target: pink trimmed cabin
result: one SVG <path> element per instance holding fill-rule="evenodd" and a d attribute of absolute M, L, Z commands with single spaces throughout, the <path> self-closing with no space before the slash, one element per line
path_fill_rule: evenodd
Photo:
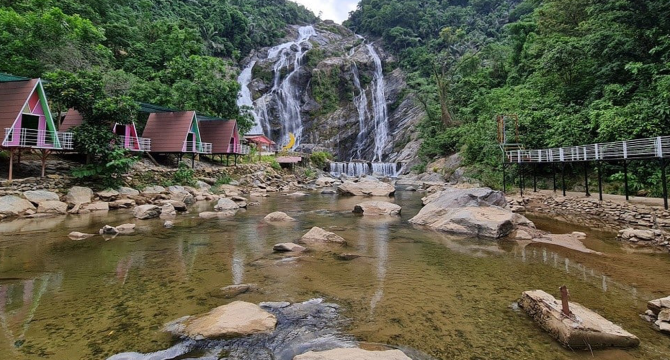
<path fill-rule="evenodd" d="M 151 150 L 151 139 L 149 138 L 138 137 L 136 127 L 134 122 L 127 124 L 115 124 L 111 129 L 114 134 L 117 135 L 121 145 L 126 149 L 130 151 L 143 152 Z M 75 127 L 81 125 L 83 122 L 83 118 L 79 112 L 73 109 L 69 109 L 60 128 L 61 131 L 70 131 Z"/>
<path fill-rule="evenodd" d="M 18 153 L 19 165 L 21 149 L 35 149 L 40 151 L 42 159 L 42 176 L 44 176 L 46 158 L 51 151 L 69 150 L 73 149 L 72 138 L 71 134 L 56 131 L 56 126 L 52 117 L 41 79 L 28 79 L 18 78 L 2 75 L 0 79 L 0 127 L 4 129 L 4 135 L 1 147 L 10 151 L 9 180 L 12 180 L 13 162 L 14 154 Z"/>
<path fill-rule="evenodd" d="M 143 137 L 152 139 L 151 150 L 152 153 L 162 153 L 166 154 L 170 153 L 182 155 L 186 153 L 199 154 L 212 154 L 212 143 L 207 143 L 202 141 L 199 125 L 195 111 L 187 111 L 185 112 L 170 112 L 152 113 L 149 117 L 143 133 Z"/>
<path fill-rule="evenodd" d="M 236 120 L 198 120 L 203 141 L 212 142 L 212 155 L 220 155 L 222 160 L 224 155 L 226 156 L 226 163 L 228 164 L 229 156 L 234 155 L 236 165 L 238 155 L 244 155 L 249 153 L 249 147 L 240 143 L 240 136 Z"/>

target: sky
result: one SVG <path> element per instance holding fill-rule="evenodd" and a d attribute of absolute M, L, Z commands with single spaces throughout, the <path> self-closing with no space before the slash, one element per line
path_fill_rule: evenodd
<path fill-rule="evenodd" d="M 291 0 L 297 3 L 301 4 L 311 10 L 317 15 L 322 11 L 322 20 L 333 20 L 338 23 L 341 23 L 348 18 L 349 12 L 355 10 L 359 0 Z"/>

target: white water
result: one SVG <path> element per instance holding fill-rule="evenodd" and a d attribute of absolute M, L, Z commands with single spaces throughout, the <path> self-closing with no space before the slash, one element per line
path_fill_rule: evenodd
<path fill-rule="evenodd" d="M 383 161 L 383 151 L 388 143 L 388 117 L 384 84 L 383 67 L 379 56 L 372 44 L 366 44 L 367 48 L 375 63 L 375 72 L 372 85 L 373 87 L 373 95 L 372 99 L 375 131 L 375 145 L 373 161 Z"/>
<path fill-rule="evenodd" d="M 357 109 L 359 121 L 359 133 L 357 136 L 355 148 L 357 158 L 362 158 L 361 154 L 364 144 L 366 136 L 368 131 L 367 127 L 367 123 L 370 116 L 368 109 L 368 99 L 365 91 L 362 87 L 360 81 L 360 77 L 358 69 L 355 63 L 352 63 L 352 70 L 354 85 L 360 95 L 354 97 L 354 103 Z"/>
<path fill-rule="evenodd" d="M 397 169 L 398 168 L 396 163 L 377 163 L 355 162 L 332 162 L 330 165 L 330 174 L 335 177 L 338 177 L 343 174 L 352 177 L 357 177 L 367 175 L 371 175 L 383 177 L 396 177 L 399 175 Z"/>
<path fill-rule="evenodd" d="M 254 107 L 252 96 L 249 85 L 252 80 L 252 71 L 257 61 L 252 61 L 240 74 L 237 80 L 241 87 L 237 100 L 237 104 L 240 108 L 243 106 Z M 254 109 L 251 113 L 254 119 L 254 127 L 248 132 L 251 134 L 269 134 L 270 128 L 269 124 L 267 121 L 267 117 L 259 117 Z"/>

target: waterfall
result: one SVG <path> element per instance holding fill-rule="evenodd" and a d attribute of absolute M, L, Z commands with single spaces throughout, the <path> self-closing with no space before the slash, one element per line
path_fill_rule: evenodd
<path fill-rule="evenodd" d="M 355 162 L 332 162 L 330 165 L 330 174 L 333 176 L 338 177 L 343 174 L 352 177 L 357 177 L 366 175 L 370 175 L 393 178 L 398 177 L 398 163 L 377 163 Z"/>
<path fill-rule="evenodd" d="M 289 133 L 293 133 L 296 138 L 296 147 L 300 144 L 303 129 L 300 108 L 301 91 L 294 84 L 295 77 L 300 69 L 302 60 L 306 52 L 312 47 L 308 40 L 317 33 L 312 26 L 299 27 L 299 35 L 296 40 L 275 46 L 268 51 L 268 60 L 274 61 L 273 71 L 274 75 L 272 89 L 254 103 L 248 86 L 252 79 L 252 70 L 257 62 L 252 62 L 242 72 L 238 78 L 241 88 L 237 102 L 238 106 L 254 106 L 253 114 L 256 125 L 251 132 L 261 132 L 271 137 L 270 117 L 268 113 L 269 103 L 276 102 L 277 106 L 277 115 L 282 125 L 280 144 L 287 144 L 289 139 Z M 283 71 L 286 75 L 282 76 Z"/>
<path fill-rule="evenodd" d="M 367 119 L 369 118 L 368 103 L 368 99 L 365 91 L 362 87 L 360 81 L 360 75 L 357 67 L 354 61 L 352 65 L 353 82 L 355 87 L 359 94 L 354 97 L 354 103 L 357 109 L 359 121 L 359 132 L 356 139 L 355 149 L 357 158 L 362 158 L 361 153 L 367 132 Z"/>
<path fill-rule="evenodd" d="M 240 108 L 244 106 L 252 107 L 250 112 L 254 119 L 254 125 L 249 134 L 269 134 L 270 127 L 268 122 L 267 116 L 263 117 L 258 116 L 253 108 L 254 104 L 253 103 L 252 96 L 249 85 L 252 80 L 252 71 L 257 61 L 252 61 L 240 74 L 237 80 L 241 87 L 237 100 L 237 104 Z"/>
<path fill-rule="evenodd" d="M 372 100 L 374 113 L 375 139 L 375 148 L 373 160 L 382 161 L 383 151 L 388 142 L 388 119 L 383 71 L 381 60 L 373 45 L 371 44 L 366 44 L 367 48 L 375 63 L 375 72 L 373 80 L 373 96 Z"/>

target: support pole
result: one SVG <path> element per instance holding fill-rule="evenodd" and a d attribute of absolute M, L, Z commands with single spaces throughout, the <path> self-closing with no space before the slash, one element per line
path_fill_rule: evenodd
<path fill-rule="evenodd" d="M 40 150 L 41 166 L 41 178 L 45 178 L 45 174 L 46 160 L 49 154 L 49 151 L 44 149 L 42 149 Z"/>
<path fill-rule="evenodd" d="M 521 197 L 523 197 L 524 181 L 524 177 L 522 164 L 520 163 L 519 162 L 518 168 L 520 179 L 519 185 L 520 187 L 520 193 Z"/>
<path fill-rule="evenodd" d="M 9 153 L 10 151 L 9 166 L 9 170 L 8 179 L 10 183 L 13 179 L 13 167 L 14 153 L 14 149 L 12 148 L 10 148 Z"/>
<path fill-rule="evenodd" d="M 235 154 L 234 157 L 234 165 L 237 166 L 237 154 Z"/>
<path fill-rule="evenodd" d="M 569 296 L 570 298 L 569 292 L 566 286 L 564 285 L 559 288 L 561 294 L 562 310 L 563 315 L 570 317 L 572 314 L 569 308 Z"/>
<path fill-rule="evenodd" d="M 507 192 L 506 191 L 506 165 L 503 161 L 502 168 L 502 177 L 503 189 L 503 193 Z"/>
<path fill-rule="evenodd" d="M 628 179 L 628 169 L 627 162 L 628 161 L 624 160 L 624 181 L 625 193 L 625 197 L 627 201 L 629 200 L 629 196 Z"/>
<path fill-rule="evenodd" d="M 598 182 L 599 196 L 599 200 L 602 201 L 603 201 L 602 181 L 602 175 L 601 162 L 598 162 L 597 164 L 598 176 Z"/>
<path fill-rule="evenodd" d="M 534 192 L 537 192 L 537 165 L 533 166 L 533 184 Z"/>
<path fill-rule="evenodd" d="M 584 162 L 584 172 L 585 190 L 585 195 L 588 197 L 592 196 L 591 195 L 589 190 L 588 173 L 588 167 L 589 163 L 588 162 Z"/>
<path fill-rule="evenodd" d="M 228 168 L 229 164 L 229 154 L 226 154 L 226 165 Z"/>
<path fill-rule="evenodd" d="M 194 151 L 192 154 L 192 169 L 195 169 L 195 159 L 196 155 Z"/>
<path fill-rule="evenodd" d="M 562 163 L 562 175 L 561 173 L 562 181 L 562 189 L 563 195 L 565 198 L 566 194 L 565 176 L 565 163 Z"/>
<path fill-rule="evenodd" d="M 553 181 L 553 192 L 555 193 L 557 190 L 556 168 L 554 163 L 550 164 L 552 165 Z"/>
<path fill-rule="evenodd" d="M 664 207 L 667 211 L 669 207 L 668 200 L 668 191 L 667 187 L 666 168 L 666 160 L 663 158 L 660 159 L 661 163 L 662 179 L 662 183 L 664 202 Z"/>

